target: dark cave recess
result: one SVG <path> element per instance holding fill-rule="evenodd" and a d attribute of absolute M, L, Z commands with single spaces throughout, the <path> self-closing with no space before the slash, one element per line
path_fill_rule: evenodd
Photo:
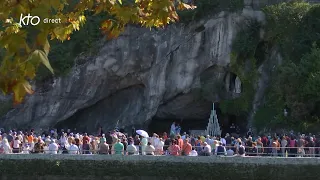
<path fill-rule="evenodd" d="M 208 112 L 207 118 L 205 119 L 194 119 L 196 118 L 191 119 L 171 118 L 158 118 L 156 117 L 151 120 L 148 126 L 148 131 L 150 134 L 155 133 L 162 135 L 164 131 L 165 132 L 169 133 L 170 129 L 172 123 L 175 122 L 179 123 L 181 127 L 181 134 L 184 132 L 189 132 L 189 130 L 205 130 L 207 126 L 211 112 Z M 218 119 L 222 129 L 222 134 L 223 136 L 230 131 L 229 130 L 229 129 L 232 123 L 240 127 L 240 133 L 245 133 L 246 121 L 246 117 L 244 116 L 238 116 L 230 114 L 222 114 L 220 109 L 216 108 Z"/>

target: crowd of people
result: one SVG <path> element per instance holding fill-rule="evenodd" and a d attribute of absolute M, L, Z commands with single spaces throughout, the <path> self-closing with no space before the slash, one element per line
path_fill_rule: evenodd
<path fill-rule="evenodd" d="M 106 155 L 110 154 L 135 155 L 160 155 L 183 156 L 210 156 L 214 155 L 227 156 L 283 156 L 287 157 L 302 156 L 307 156 L 311 157 L 320 156 L 320 141 L 312 134 L 307 135 L 303 134 L 296 136 L 292 134 L 281 136 L 275 134 L 274 136 L 268 135 L 253 137 L 251 133 L 243 137 L 227 133 L 224 137 L 216 136 L 201 136 L 189 135 L 185 132 L 181 135 L 176 132 L 170 132 L 169 136 L 166 132 L 159 135 L 155 133 L 150 137 L 144 137 L 134 133 L 130 136 L 126 133 L 122 133 L 116 129 L 105 134 L 101 131 L 95 136 L 84 133 L 73 133 L 69 130 L 65 132 L 63 131 L 51 130 L 50 133 L 46 133 L 38 134 L 31 130 L 27 132 L 18 131 L 0 132 L 0 154 L 20 153 L 27 154 L 33 153 L 56 154 L 102 154 Z"/>

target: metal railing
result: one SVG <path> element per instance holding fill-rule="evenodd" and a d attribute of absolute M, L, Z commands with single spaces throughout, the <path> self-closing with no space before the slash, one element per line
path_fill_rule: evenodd
<path fill-rule="evenodd" d="M 131 151 L 123 150 L 119 151 L 112 149 L 95 149 L 85 150 L 80 147 L 79 150 L 71 150 L 59 148 L 59 149 L 55 151 L 44 149 L 38 151 L 34 150 L 26 150 L 22 148 L 12 149 L 9 153 L 18 154 L 76 154 L 81 155 L 96 154 L 113 155 L 111 154 L 134 155 L 170 155 L 170 152 L 168 150 L 169 146 L 165 146 L 161 149 L 157 149 L 153 152 L 148 153 L 142 151 L 142 146 L 135 146 L 138 151 Z M 320 157 L 320 147 L 260 147 L 249 147 L 245 146 L 245 156 L 273 156 L 278 157 L 276 156 L 283 157 Z M 226 151 L 217 153 L 213 148 L 209 155 L 216 155 L 218 154 L 224 156 L 235 155 L 239 155 L 239 149 L 235 146 L 224 146 Z M 200 156 L 206 153 L 203 150 L 203 146 L 192 146 L 194 150 L 196 150 L 199 156 Z M 183 154 L 181 150 L 177 153 L 180 155 Z M 233 153 L 227 151 L 231 149 Z M 208 156 L 208 153 L 206 155 Z"/>

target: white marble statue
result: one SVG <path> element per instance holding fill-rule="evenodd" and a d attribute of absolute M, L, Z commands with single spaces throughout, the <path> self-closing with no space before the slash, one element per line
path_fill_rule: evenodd
<path fill-rule="evenodd" d="M 241 81 L 239 77 L 237 76 L 235 80 L 235 93 L 241 93 Z"/>

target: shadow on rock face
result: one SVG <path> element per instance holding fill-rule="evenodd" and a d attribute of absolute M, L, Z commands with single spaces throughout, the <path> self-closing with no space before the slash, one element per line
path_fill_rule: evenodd
<path fill-rule="evenodd" d="M 143 107 L 144 97 L 143 98 L 144 86 L 142 85 L 135 85 L 120 91 L 106 98 L 87 108 L 83 109 L 79 111 L 69 118 L 56 124 L 55 127 L 59 129 L 69 129 L 77 128 L 78 131 L 97 132 L 99 126 L 102 126 L 104 130 L 110 130 L 114 128 L 118 120 L 119 120 L 118 126 L 122 127 L 131 124 L 135 124 L 132 122 L 139 122 L 143 120 L 143 116 L 140 116 L 140 112 L 143 111 Z M 130 114 L 130 116 L 127 115 Z"/>

